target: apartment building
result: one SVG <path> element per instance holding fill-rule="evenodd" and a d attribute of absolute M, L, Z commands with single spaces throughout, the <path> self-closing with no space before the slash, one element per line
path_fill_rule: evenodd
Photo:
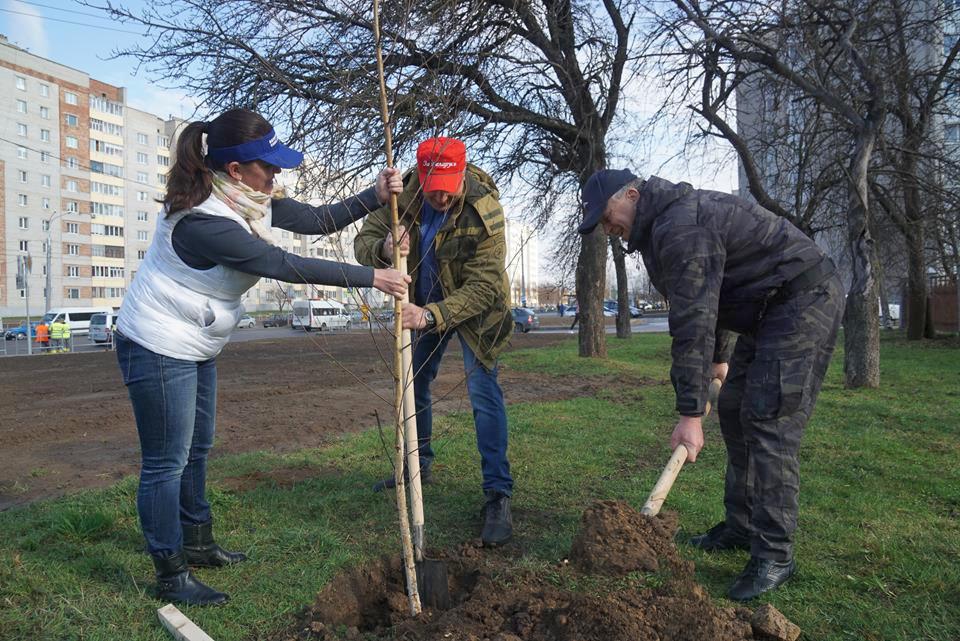
<path fill-rule="evenodd" d="M 507 251 L 506 266 L 511 288 L 511 305 L 516 306 L 535 307 L 539 306 L 540 272 L 540 244 L 539 235 L 532 226 L 517 220 L 506 219 L 505 231 Z"/>
<path fill-rule="evenodd" d="M 37 56 L 0 38 L 0 253 L 0 316 L 23 316 L 28 306 L 34 315 L 54 306 L 118 305 L 147 248 L 160 206 L 154 200 L 163 193 L 164 175 L 170 164 L 172 133 L 178 122 L 136 110 L 126 105 L 126 90 L 92 78 L 85 72 Z M 30 257 L 30 270 L 25 281 L 17 279 L 18 256 Z"/>

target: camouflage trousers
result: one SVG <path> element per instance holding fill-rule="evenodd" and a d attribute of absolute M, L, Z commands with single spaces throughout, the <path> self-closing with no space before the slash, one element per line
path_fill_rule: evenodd
<path fill-rule="evenodd" d="M 834 349 L 845 301 L 842 283 L 834 274 L 821 284 L 781 301 L 772 299 L 753 334 L 739 336 L 718 403 L 719 420 L 727 451 L 725 494 L 726 526 L 751 538 L 751 555 L 774 560 L 786 560 L 793 557 L 793 535 L 798 521 L 799 457 L 800 440 L 813 409 Z"/>

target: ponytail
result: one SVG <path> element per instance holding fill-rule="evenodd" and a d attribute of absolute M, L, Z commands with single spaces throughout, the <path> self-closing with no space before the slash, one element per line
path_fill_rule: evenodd
<path fill-rule="evenodd" d="M 200 121 L 190 122 L 180 135 L 176 147 L 176 159 L 168 174 L 166 195 L 162 201 L 168 214 L 191 208 L 203 202 L 210 196 L 212 189 L 212 175 L 205 162 L 201 137 L 208 131 L 209 123 Z"/>

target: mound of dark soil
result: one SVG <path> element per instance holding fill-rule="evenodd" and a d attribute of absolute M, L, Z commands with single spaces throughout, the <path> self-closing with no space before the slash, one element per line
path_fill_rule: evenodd
<path fill-rule="evenodd" d="M 677 525 L 675 516 L 646 518 L 622 502 L 598 502 L 584 513 L 582 525 L 572 547 L 568 563 L 559 563 L 551 579 L 511 568 L 498 551 L 489 551 L 470 543 L 444 555 L 448 566 L 453 607 L 444 611 L 425 610 L 419 618 L 410 618 L 400 558 L 383 559 L 340 575 L 328 585 L 294 625 L 272 641 L 356 639 L 397 639 L 413 641 L 737 641 L 772 638 L 751 624 L 751 609 L 716 607 L 702 588 L 693 581 L 693 564 L 680 558 L 672 541 Z M 562 589 L 559 585 L 591 585 L 591 589 Z M 651 581 L 630 581 L 641 573 Z"/>

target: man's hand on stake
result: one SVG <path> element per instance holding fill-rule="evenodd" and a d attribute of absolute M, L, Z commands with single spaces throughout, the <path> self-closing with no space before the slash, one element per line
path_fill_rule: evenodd
<path fill-rule="evenodd" d="M 402 257 L 408 256 L 410 249 L 410 237 L 406 229 L 402 224 L 398 226 L 400 237 L 400 253 Z M 393 261 L 393 255 L 394 245 L 392 232 L 388 232 L 384 240 L 382 248 L 382 255 L 384 260 L 389 261 Z"/>
<path fill-rule="evenodd" d="M 425 309 L 412 303 L 407 303 L 403 305 L 402 314 L 402 327 L 405 329 L 412 329 L 419 330 L 427 327 L 427 321 L 424 314 Z"/>
<path fill-rule="evenodd" d="M 679 444 L 683 444 L 688 450 L 687 462 L 692 463 L 696 460 L 698 453 L 702 450 L 704 443 L 704 439 L 700 417 L 695 417 L 681 416 L 671 436 L 671 449 L 675 450 Z"/>
<path fill-rule="evenodd" d="M 387 204 L 391 193 L 396 194 L 400 194 L 403 190 L 402 172 L 398 169 L 388 167 L 381 171 L 376 180 L 375 189 L 378 200 L 381 204 Z"/>

